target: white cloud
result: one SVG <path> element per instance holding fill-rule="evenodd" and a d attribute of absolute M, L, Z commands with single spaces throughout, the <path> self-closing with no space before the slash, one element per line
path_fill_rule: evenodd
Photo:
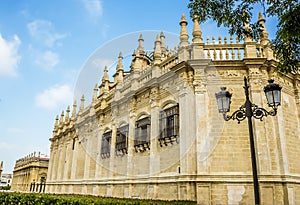
<path fill-rule="evenodd" d="M 10 41 L 8 41 L 1 37 L 3 36 L 0 33 L 0 76 L 16 76 L 17 74 L 16 70 L 18 66 L 18 64 L 21 58 L 19 54 L 18 53 L 19 46 L 21 43 L 21 42 L 17 35 L 14 35 L 13 39 Z"/>
<path fill-rule="evenodd" d="M 57 33 L 52 22 L 44 20 L 34 20 L 34 21 L 28 24 L 27 23 L 27 28 L 29 31 L 30 35 L 34 38 L 40 43 L 48 47 L 52 47 L 55 45 L 60 45 L 58 41 L 66 37 L 68 35 L 66 34 L 61 34 Z"/>
<path fill-rule="evenodd" d="M 35 63 L 40 67 L 41 67 L 47 70 L 51 70 L 53 68 L 60 62 L 59 55 L 57 53 L 50 51 L 45 51 L 45 52 L 41 54 L 37 54 L 36 57 Z"/>
<path fill-rule="evenodd" d="M 96 17 L 98 17 L 102 15 L 103 11 L 102 4 L 101 0 L 82 0 L 83 3 L 85 8 L 91 16 Z"/>
<path fill-rule="evenodd" d="M 60 86 L 56 85 L 54 86 L 49 88 L 38 94 L 35 98 L 35 104 L 39 107 L 49 109 L 54 109 L 60 106 L 61 105 L 65 105 L 71 102 L 72 102 L 73 94 L 69 85 L 62 85 Z"/>

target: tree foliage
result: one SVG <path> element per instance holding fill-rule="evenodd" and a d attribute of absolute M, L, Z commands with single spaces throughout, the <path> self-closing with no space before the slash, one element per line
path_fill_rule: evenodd
<path fill-rule="evenodd" d="M 299 72 L 300 62 L 300 56 L 299 52 L 300 48 L 300 0 L 221 0 L 190 0 L 189 6 L 191 18 L 197 13 L 200 22 L 204 22 L 209 19 L 216 21 L 218 26 L 223 25 L 229 28 L 229 32 L 231 35 L 236 34 L 241 40 L 245 35 L 250 36 L 255 40 L 257 40 L 262 31 L 257 21 L 251 22 L 252 16 L 258 14 L 253 14 L 253 6 L 260 3 L 265 16 L 274 16 L 278 18 L 278 22 L 276 36 L 271 42 L 274 53 L 279 60 L 277 68 L 280 71 L 286 73 Z M 249 23 L 250 29 L 244 26 L 247 23 Z"/>

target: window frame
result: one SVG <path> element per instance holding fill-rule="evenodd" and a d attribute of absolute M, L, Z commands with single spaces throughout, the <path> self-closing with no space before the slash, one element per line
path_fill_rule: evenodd
<path fill-rule="evenodd" d="M 136 152 L 143 152 L 147 150 L 150 150 L 150 145 L 151 127 L 151 118 L 152 117 L 148 116 L 146 117 L 145 117 L 136 121 L 135 125 L 134 146 Z"/>
<path fill-rule="evenodd" d="M 160 132 L 158 141 L 159 141 L 161 148 L 163 145 L 167 146 L 170 144 L 178 143 L 179 137 L 179 103 L 175 105 L 167 108 L 161 111 L 160 110 L 159 119 L 159 130 Z"/>
<path fill-rule="evenodd" d="M 116 140 L 116 144 L 115 148 L 116 150 L 116 154 L 117 156 L 121 156 L 127 154 L 128 144 L 128 138 L 129 128 L 129 124 L 121 126 L 118 128 L 117 129 Z"/>
<path fill-rule="evenodd" d="M 110 156 L 111 147 L 110 144 L 111 146 L 112 131 L 110 130 L 103 133 L 102 137 L 101 150 L 101 156 L 103 159 L 111 157 Z"/>

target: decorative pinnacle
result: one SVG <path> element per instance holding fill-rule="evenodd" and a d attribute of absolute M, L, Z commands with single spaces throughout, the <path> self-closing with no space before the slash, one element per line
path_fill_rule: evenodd
<path fill-rule="evenodd" d="M 93 101 L 96 101 L 97 99 L 98 88 L 98 84 L 96 82 L 94 89 L 93 97 Z"/>
<path fill-rule="evenodd" d="M 76 100 L 74 100 L 72 114 L 72 118 L 74 118 L 76 114 L 76 110 L 77 104 Z"/>
<path fill-rule="evenodd" d="M 122 61 L 123 59 L 122 52 L 120 52 L 118 58 L 117 71 L 119 70 L 123 70 L 123 65 Z"/>
<path fill-rule="evenodd" d="M 65 121 L 68 122 L 70 118 L 69 119 L 70 107 L 69 105 L 66 110 L 66 114 Z"/>
<path fill-rule="evenodd" d="M 154 48 L 154 60 L 159 60 L 161 57 L 161 38 L 159 34 L 157 34 Z"/>
<path fill-rule="evenodd" d="M 143 42 L 144 42 L 143 36 L 141 33 L 138 40 L 139 44 L 138 49 L 137 49 L 139 53 L 143 54 L 144 52 Z"/>
<path fill-rule="evenodd" d="M 193 20 L 194 24 L 193 31 L 192 36 L 193 34 L 193 43 L 202 43 L 202 34 L 198 20 L 198 15 L 194 15 Z"/>
<path fill-rule="evenodd" d="M 182 26 L 183 24 L 187 25 L 188 24 L 186 20 L 186 18 L 184 14 L 184 12 L 181 17 L 180 25 Z"/>
<path fill-rule="evenodd" d="M 261 32 L 260 36 L 262 40 L 263 39 L 268 39 L 268 32 L 265 26 L 265 23 L 266 21 L 263 16 L 261 12 L 259 12 L 258 19 L 258 21 L 257 21 L 260 26 Z"/>
<path fill-rule="evenodd" d="M 64 118 L 64 111 L 62 111 L 60 119 L 60 124 L 63 124 Z"/>
<path fill-rule="evenodd" d="M 59 116 L 57 114 L 56 116 L 54 128 L 55 129 L 58 127 L 59 123 Z"/>
<path fill-rule="evenodd" d="M 103 75 L 102 82 L 109 81 L 108 71 L 107 66 L 105 66 Z"/>
<path fill-rule="evenodd" d="M 188 23 L 187 24 L 186 18 L 184 14 L 183 13 L 181 19 L 180 24 L 181 28 L 180 33 L 180 46 L 187 46 L 188 44 L 188 37 L 189 39 L 188 33 L 186 27 Z"/>
<path fill-rule="evenodd" d="M 258 21 L 258 22 L 263 21 L 265 22 L 266 21 L 263 16 L 261 12 L 259 12 Z"/>
<path fill-rule="evenodd" d="M 80 110 L 81 112 L 84 108 L 84 102 L 85 100 L 84 95 L 82 95 L 81 100 L 80 106 Z"/>
<path fill-rule="evenodd" d="M 165 43 L 165 36 L 163 32 L 161 32 L 160 35 L 161 47 L 163 52 L 167 49 Z"/>

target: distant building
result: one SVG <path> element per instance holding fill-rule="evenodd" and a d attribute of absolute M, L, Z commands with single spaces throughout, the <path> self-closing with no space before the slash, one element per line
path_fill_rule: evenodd
<path fill-rule="evenodd" d="M 12 183 L 11 190 L 16 191 L 20 191 L 43 192 L 45 189 L 45 185 L 47 174 L 49 161 L 49 157 L 45 155 L 41 155 L 40 153 L 36 154 L 35 152 L 27 156 L 16 161 L 16 162 L 13 173 L 13 179 Z"/>
<path fill-rule="evenodd" d="M 275 117 L 267 117 L 262 120 L 253 120 L 254 133 L 261 199 L 261 204 L 300 204 L 300 165 L 299 161 L 300 141 L 300 73 L 286 74 L 276 72 L 276 61 L 271 48 L 263 16 L 259 15 L 258 22 L 261 26 L 263 34 L 257 42 L 246 36 L 243 42 L 233 37 L 212 37 L 203 42 L 202 35 L 197 18 L 194 18 L 192 40 L 189 41 L 186 17 L 182 16 L 180 23 L 180 42 L 176 50 L 169 50 L 166 45 L 163 33 L 157 35 L 152 53 L 144 51 L 142 35 L 138 41 L 138 46 L 133 55 L 131 66 L 125 70 L 122 63 L 123 58 L 120 53 L 113 80 L 109 80 L 108 72 L 106 68 L 99 87 L 95 86 L 92 102 L 84 107 L 84 96 L 77 111 L 75 102 L 72 111 L 68 108 L 56 119 L 51 142 L 50 159 L 46 191 L 53 193 L 72 193 L 119 197 L 134 197 L 171 200 L 193 200 L 200 204 L 254 204 L 250 147 L 247 120 L 238 125 L 237 121 L 225 122 L 222 115 L 218 111 L 215 93 L 220 91 L 220 87 L 226 86 L 233 94 L 232 105 L 233 110 L 243 109 L 245 101 L 243 77 L 247 77 L 250 87 L 250 97 L 252 102 L 269 110 L 264 92 L 264 88 L 270 78 L 282 86 L 282 102 Z M 256 110 L 263 117 L 267 114 Z M 245 115 L 237 115 L 238 120 Z"/>
<path fill-rule="evenodd" d="M 12 182 L 13 175 L 11 174 L 2 174 L 1 179 L 0 187 L 4 187 L 11 186 Z"/>

